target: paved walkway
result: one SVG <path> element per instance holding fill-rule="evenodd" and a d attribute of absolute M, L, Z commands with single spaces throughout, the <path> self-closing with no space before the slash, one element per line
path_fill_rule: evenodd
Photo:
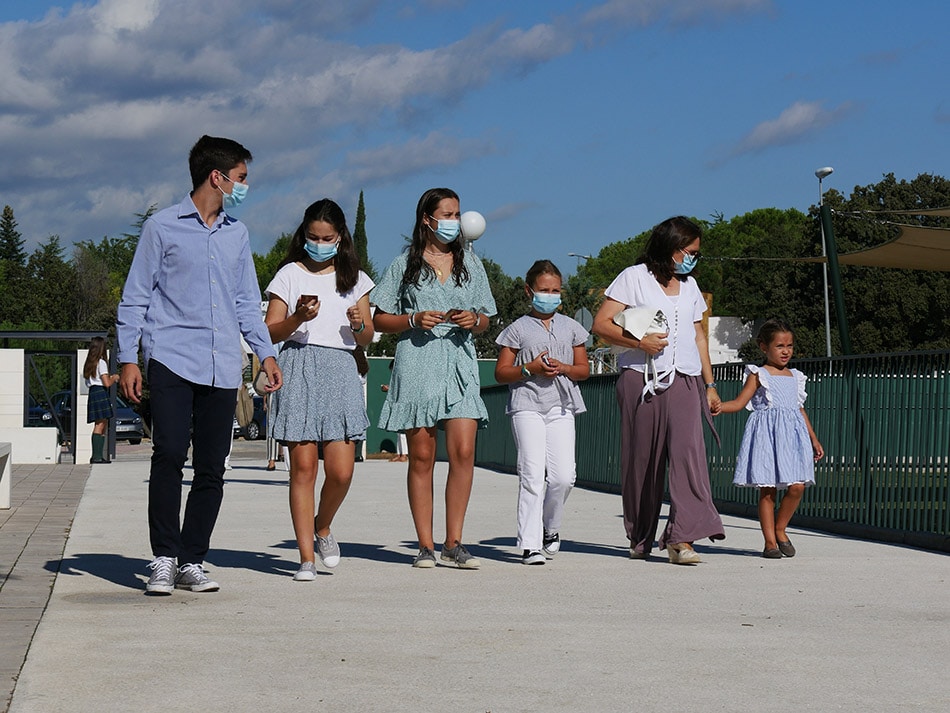
<path fill-rule="evenodd" d="M 259 462 L 237 460 L 228 476 L 225 501 L 206 566 L 223 588 L 217 593 L 177 592 L 163 599 L 143 596 L 148 551 L 145 515 L 147 461 L 121 462 L 92 468 L 64 549 L 63 537 L 88 467 L 14 470 L 14 511 L 0 512 L 3 570 L 0 660 L 7 683 L 18 672 L 10 712 L 196 709 L 215 711 L 598 711 L 950 711 L 950 679 L 946 675 L 950 645 L 950 556 L 800 530 L 790 531 L 800 556 L 775 562 L 761 559 L 757 523 L 726 516 L 727 540 L 716 545 L 698 543 L 704 562 L 696 567 L 674 567 L 658 554 L 647 562 L 627 559 L 616 495 L 576 490 L 567 504 L 563 551 L 544 567 L 522 567 L 514 551 L 513 522 L 517 483 L 513 476 L 478 470 L 465 536 L 483 563 L 481 571 L 413 570 L 414 536 L 405 495 L 405 465 L 376 462 L 359 463 L 353 487 L 333 528 L 344 552 L 342 564 L 308 584 L 291 582 L 297 556 L 287 510 L 286 473 L 265 471 Z M 445 465 L 437 466 L 437 493 L 444 487 Z M 22 652 L 41 613 L 25 662 Z M 22 631 L 17 647 L 8 632 Z"/>

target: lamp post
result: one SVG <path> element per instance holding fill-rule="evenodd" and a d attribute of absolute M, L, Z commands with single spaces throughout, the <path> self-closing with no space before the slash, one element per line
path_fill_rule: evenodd
<path fill-rule="evenodd" d="M 580 259 L 584 259 L 587 260 L 591 259 L 592 255 L 577 254 L 579 253 L 569 252 L 568 256 L 577 258 L 577 269 L 579 270 L 580 263 Z"/>
<path fill-rule="evenodd" d="M 830 322 L 830 312 L 828 290 L 828 266 L 827 259 L 826 242 L 823 223 L 821 225 L 822 256 L 826 258 L 822 265 L 823 271 L 824 304 L 825 318 L 826 348 L 826 355 L 830 358 L 832 354 Z M 823 202 L 823 197 L 822 182 L 824 178 L 832 174 L 834 171 L 833 167 L 828 166 L 820 168 L 815 171 L 815 175 L 818 179 L 819 183 L 819 209 L 821 209 Z"/>

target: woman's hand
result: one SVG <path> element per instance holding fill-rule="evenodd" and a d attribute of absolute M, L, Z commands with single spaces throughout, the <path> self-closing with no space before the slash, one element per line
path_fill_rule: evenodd
<path fill-rule="evenodd" d="M 445 312 L 432 310 L 414 312 L 410 316 L 410 322 L 415 328 L 429 330 L 436 326 L 445 322 Z"/>
<path fill-rule="evenodd" d="M 346 310 L 346 316 L 349 322 L 350 329 L 354 331 L 360 331 L 365 326 L 360 309 L 358 304 L 354 304 Z"/>
<path fill-rule="evenodd" d="M 664 349 L 668 344 L 668 333 L 664 334 L 657 333 L 645 335 L 639 342 L 639 348 L 650 356 L 654 356 Z"/>
<path fill-rule="evenodd" d="M 720 414 L 722 402 L 715 387 L 710 387 L 706 389 L 706 394 L 707 402 L 709 406 L 711 414 L 714 416 Z"/>
<path fill-rule="evenodd" d="M 301 322 L 306 322 L 312 320 L 318 315 L 320 307 L 319 299 L 313 296 L 301 295 L 297 301 L 293 315 Z"/>
<path fill-rule="evenodd" d="M 460 310 L 454 309 L 446 313 L 445 317 L 454 324 L 459 327 L 471 331 L 477 326 L 479 320 L 477 313 L 471 310 Z"/>

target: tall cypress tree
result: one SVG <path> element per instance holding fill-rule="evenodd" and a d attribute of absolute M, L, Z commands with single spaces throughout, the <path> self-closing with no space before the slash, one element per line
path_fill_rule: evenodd
<path fill-rule="evenodd" d="M 365 229 L 365 211 L 363 190 L 360 193 L 353 233 L 353 239 L 357 254 L 359 258 L 364 271 L 376 282 L 377 276 L 375 268 L 368 256 L 368 247 L 367 237 Z"/>

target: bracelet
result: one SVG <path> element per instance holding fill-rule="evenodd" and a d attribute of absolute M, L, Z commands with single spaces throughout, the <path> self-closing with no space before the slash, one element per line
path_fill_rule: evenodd
<path fill-rule="evenodd" d="M 418 328 L 414 322 L 414 317 L 418 314 L 414 312 L 410 312 L 408 316 L 408 320 L 409 328 L 414 329 Z"/>
<path fill-rule="evenodd" d="M 521 369 L 521 373 L 524 378 L 530 378 L 532 375 L 530 371 L 528 370 L 526 365 L 522 365 Z"/>
<path fill-rule="evenodd" d="M 705 383 L 705 387 L 706 389 L 713 388 L 717 388 L 717 383 L 715 382 Z"/>
<path fill-rule="evenodd" d="M 365 329 L 365 322 L 361 321 L 360 327 L 358 329 L 354 329 L 350 324 L 350 328 L 353 333 L 356 334 L 363 332 Z"/>

